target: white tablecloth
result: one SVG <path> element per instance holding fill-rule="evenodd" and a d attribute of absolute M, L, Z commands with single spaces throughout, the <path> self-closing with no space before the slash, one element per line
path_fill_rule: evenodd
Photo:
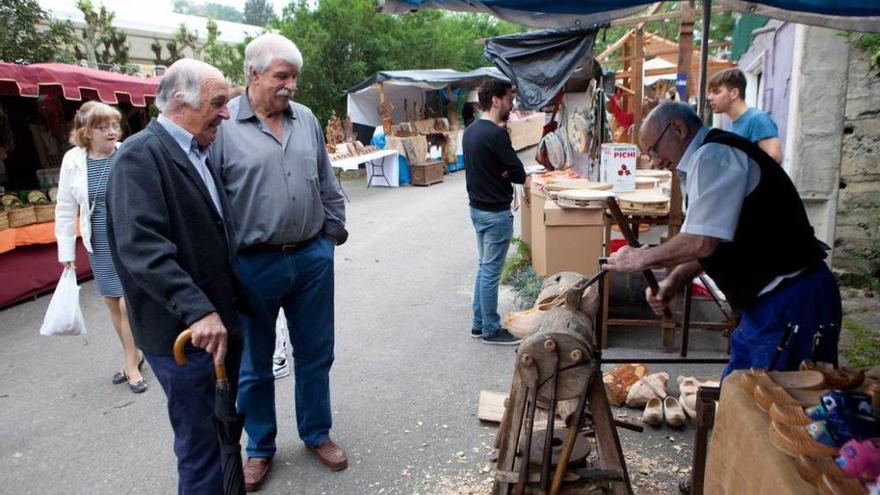
<path fill-rule="evenodd" d="M 399 187 L 398 150 L 380 150 L 371 153 L 345 158 L 331 162 L 333 167 L 340 168 L 344 170 L 357 170 L 360 164 L 364 163 L 366 171 L 367 185 L 387 187 Z M 385 177 L 377 177 L 370 183 L 373 173 L 380 173 L 380 169 Z"/>

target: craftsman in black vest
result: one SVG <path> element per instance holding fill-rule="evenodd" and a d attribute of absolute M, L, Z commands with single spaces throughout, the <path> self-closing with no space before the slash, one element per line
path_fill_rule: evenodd
<path fill-rule="evenodd" d="M 607 268 L 614 271 L 636 272 L 655 267 L 671 267 L 670 275 L 661 282 L 657 295 L 648 290 L 646 296 L 654 311 L 660 314 L 674 295 L 702 271 L 707 273 L 741 314 L 741 320 L 732 337 L 731 360 L 724 372 L 752 367 L 767 368 L 787 327 L 796 330 L 777 360 L 775 369 L 796 369 L 804 358 L 837 364 L 837 345 L 841 320 L 841 300 L 836 282 L 823 259 L 827 256 L 815 237 L 796 189 L 782 168 L 756 145 L 734 134 L 704 127 L 695 112 L 687 105 L 667 101 L 648 114 L 640 130 L 639 145 L 652 159 L 655 167 L 677 171 L 687 206 L 686 217 L 680 233 L 661 246 L 636 249 L 624 248 L 610 257 Z"/>

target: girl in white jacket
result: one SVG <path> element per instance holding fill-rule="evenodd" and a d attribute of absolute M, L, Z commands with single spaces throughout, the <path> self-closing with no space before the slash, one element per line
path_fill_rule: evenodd
<path fill-rule="evenodd" d="M 115 373 L 112 380 L 114 384 L 128 383 L 131 390 L 136 393 L 144 392 L 147 387 L 140 370 L 144 357 L 136 348 L 129 325 L 121 284 L 111 257 L 107 234 L 106 212 L 106 191 L 114 154 L 119 140 L 121 115 L 114 107 L 95 101 L 89 101 L 81 106 L 74 119 L 71 141 L 75 146 L 65 154 L 61 168 L 55 219 L 56 225 L 55 233 L 58 247 L 59 261 L 67 268 L 74 268 L 75 258 L 77 215 L 79 215 L 79 230 L 90 261 L 98 292 L 103 298 L 110 312 L 112 321 L 124 351 L 124 362 L 120 371 Z"/>

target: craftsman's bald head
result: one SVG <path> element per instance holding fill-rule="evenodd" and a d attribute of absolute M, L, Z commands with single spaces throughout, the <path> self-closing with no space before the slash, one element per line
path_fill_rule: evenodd
<path fill-rule="evenodd" d="M 683 103 L 669 101 L 660 104 L 648 114 L 642 123 L 639 135 L 639 146 L 642 152 L 649 155 L 652 159 L 655 168 L 665 168 L 673 170 L 677 165 L 693 138 L 703 125 L 698 116 L 690 106 Z"/>

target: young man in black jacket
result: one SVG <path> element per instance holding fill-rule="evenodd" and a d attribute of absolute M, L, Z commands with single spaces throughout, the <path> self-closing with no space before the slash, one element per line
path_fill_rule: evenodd
<path fill-rule="evenodd" d="M 503 328 L 497 311 L 498 289 L 501 271 L 509 246 L 513 231 L 513 217 L 510 207 L 513 196 L 513 183 L 523 184 L 526 177 L 524 168 L 512 147 L 511 141 L 504 125 L 508 119 L 513 105 L 514 87 L 508 82 L 491 78 L 479 88 L 478 96 L 483 112 L 482 117 L 471 124 L 464 132 L 463 149 L 471 217 L 476 233 L 479 257 L 479 262 L 474 289 L 472 337 L 481 338 L 484 343 L 496 345 L 516 345 L 521 341 Z"/>

